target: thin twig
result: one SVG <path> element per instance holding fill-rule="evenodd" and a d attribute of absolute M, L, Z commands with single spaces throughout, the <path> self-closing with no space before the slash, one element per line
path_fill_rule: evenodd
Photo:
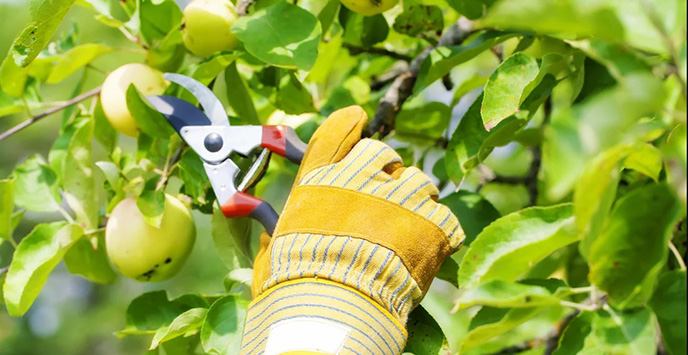
<path fill-rule="evenodd" d="M 76 222 L 75 221 L 71 216 L 65 209 L 60 206 L 58 210 L 63 217 L 70 223 L 72 224 Z"/>
<path fill-rule="evenodd" d="M 580 304 L 578 303 L 562 300 L 561 299 L 560 304 L 561 306 L 573 308 L 582 311 L 594 311 L 598 309 L 599 308 L 595 305 Z"/>
<path fill-rule="evenodd" d="M 674 244 L 670 241 L 669 244 L 669 248 L 676 259 L 678 263 L 681 270 L 686 270 L 686 265 L 679 251 Z"/>
<path fill-rule="evenodd" d="M 588 286 L 586 287 L 570 288 L 567 293 L 570 294 L 576 294 L 589 293 L 593 291 L 594 289 L 594 287 L 592 286 Z"/>
<path fill-rule="evenodd" d="M 369 123 L 366 130 L 367 137 L 378 133 L 380 139 L 387 135 L 394 129 L 395 119 L 403 104 L 411 95 L 421 66 L 425 59 L 435 47 L 432 46 L 425 49 L 419 56 L 412 60 L 407 71 L 400 74 L 392 83 L 380 102 L 373 118 Z M 439 46 L 448 46 L 461 44 L 468 36 L 472 31 L 472 23 L 462 18 L 442 35 L 439 41 Z"/>
<path fill-rule="evenodd" d="M 147 45 L 144 44 L 140 39 L 140 38 L 134 35 L 130 32 L 123 26 L 118 27 L 120 30 L 128 40 L 135 43 L 145 49 L 148 49 Z"/>
<path fill-rule="evenodd" d="M 347 49 L 351 55 L 357 55 L 362 53 L 366 53 L 380 55 L 389 57 L 395 59 L 410 62 L 414 59 L 408 55 L 387 50 L 383 48 L 379 48 L 373 47 L 369 48 L 365 48 L 345 43 L 341 46 Z"/>
<path fill-rule="evenodd" d="M 186 145 L 183 141 L 178 148 L 172 156 L 168 156 L 165 163 L 161 176 L 156 186 L 156 191 L 164 187 L 168 179 L 170 174 L 174 169 L 175 164 L 179 161 L 182 152 Z"/>
<path fill-rule="evenodd" d="M 241 17 L 247 15 L 249 10 L 250 6 L 254 4 L 256 0 L 239 0 L 237 3 L 236 8 L 237 14 Z"/>
<path fill-rule="evenodd" d="M 373 91 L 377 91 L 383 88 L 394 81 L 396 77 L 402 74 L 408 70 L 408 64 L 404 62 L 397 62 L 393 68 L 389 71 L 373 78 L 373 80 L 370 85 L 370 89 Z"/>
<path fill-rule="evenodd" d="M 58 106 L 49 109 L 44 112 L 31 117 L 30 119 L 26 120 L 4 132 L 0 136 L 0 141 L 18 132 L 32 124 L 50 115 L 60 111 L 68 107 L 87 99 L 100 93 L 101 87 L 99 87 L 79 95 L 70 100 L 69 100 Z"/>
<path fill-rule="evenodd" d="M 97 227 L 99 228 L 84 231 L 84 234 L 82 235 L 86 236 L 96 234 L 102 232 L 104 232 L 106 229 L 105 225 L 101 227 Z"/>

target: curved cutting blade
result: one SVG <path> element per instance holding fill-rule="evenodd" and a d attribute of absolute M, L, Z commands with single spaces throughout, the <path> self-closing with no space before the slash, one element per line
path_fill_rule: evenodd
<path fill-rule="evenodd" d="M 198 108 L 185 100 L 170 96 L 160 95 L 153 95 L 147 97 L 148 102 L 163 115 L 179 134 L 184 126 L 209 126 L 213 124 L 208 117 Z"/>
<path fill-rule="evenodd" d="M 219 100 L 209 88 L 196 80 L 190 77 L 184 75 L 172 73 L 165 73 L 164 78 L 183 87 L 189 91 L 198 99 L 200 104 L 211 121 L 213 125 L 222 126 L 230 126 L 229 120 L 222 104 Z"/>

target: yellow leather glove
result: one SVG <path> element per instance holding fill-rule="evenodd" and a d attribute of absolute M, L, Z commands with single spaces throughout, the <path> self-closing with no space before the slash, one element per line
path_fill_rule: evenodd
<path fill-rule="evenodd" d="M 359 138 L 368 118 L 362 108 L 354 106 L 335 111 L 315 133 L 310 142 L 297 176 L 295 184 L 271 239 L 265 235 L 261 239 L 261 248 L 254 265 L 253 292 L 255 298 L 249 307 L 245 325 L 241 355 L 312 354 L 356 354 L 393 355 L 402 353 L 407 339 L 405 326 L 408 314 L 422 299 L 444 259 L 462 245 L 465 237 L 458 220 L 446 206 L 436 203 L 438 191 L 427 176 L 415 167 L 404 168 L 398 154 L 383 142 Z"/>

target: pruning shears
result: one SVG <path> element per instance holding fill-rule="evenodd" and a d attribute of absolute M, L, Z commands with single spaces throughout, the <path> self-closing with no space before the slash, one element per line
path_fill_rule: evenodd
<path fill-rule="evenodd" d="M 188 76 L 167 72 L 164 77 L 191 92 L 197 99 L 203 111 L 187 101 L 172 96 L 154 95 L 146 97 L 149 103 L 163 115 L 181 137 L 201 158 L 205 170 L 224 215 L 228 218 L 249 217 L 258 220 L 269 234 L 273 233 L 279 216 L 270 204 L 245 192 L 259 180 L 268 165 L 271 151 L 297 164 L 301 162 L 307 145 L 299 139 L 293 128 L 284 125 L 242 126 L 231 126 L 223 105 L 208 87 Z M 232 152 L 247 158 L 262 148 L 262 150 L 237 186 L 236 179 L 240 171 L 239 167 L 229 158 Z"/>

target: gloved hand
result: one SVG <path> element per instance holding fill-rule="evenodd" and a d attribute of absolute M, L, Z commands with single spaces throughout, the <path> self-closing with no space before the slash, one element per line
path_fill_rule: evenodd
<path fill-rule="evenodd" d="M 354 106 L 335 111 L 315 133 L 310 142 L 292 190 L 272 238 L 261 236 L 261 247 L 254 264 L 253 293 L 255 298 L 249 307 L 244 330 L 241 355 L 312 354 L 358 354 L 393 355 L 402 353 L 407 337 L 405 326 L 409 312 L 420 303 L 444 259 L 462 245 L 465 237 L 458 220 L 446 206 L 437 203 L 438 190 L 424 173 L 415 167 L 404 168 L 398 154 L 383 142 L 359 138 L 368 118 L 362 108 Z"/>

